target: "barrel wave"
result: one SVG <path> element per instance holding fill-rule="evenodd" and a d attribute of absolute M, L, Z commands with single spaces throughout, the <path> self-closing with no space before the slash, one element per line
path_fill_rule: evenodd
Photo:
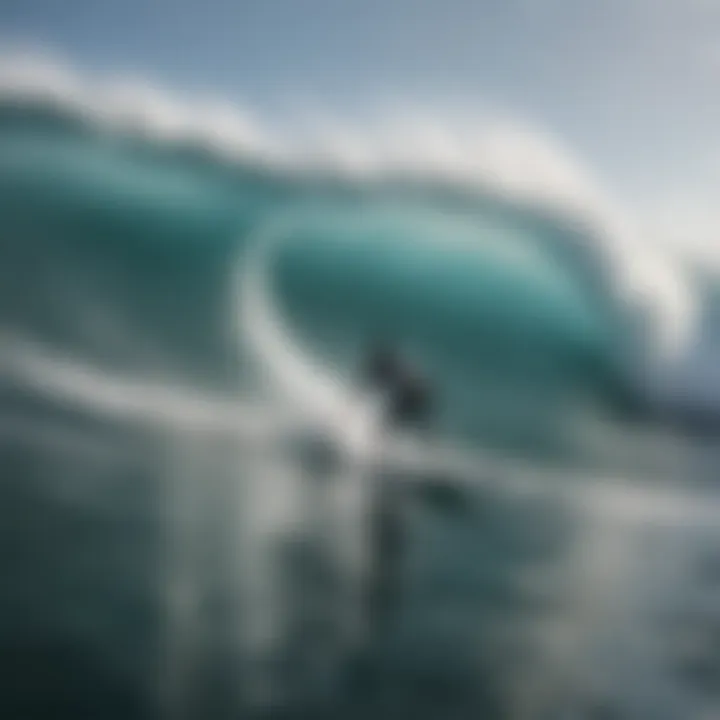
<path fill-rule="evenodd" d="M 483 178 L 474 183 L 429 172 L 410 176 L 402 163 L 366 178 L 347 173 L 340 162 L 280 161 L 247 150 L 245 157 L 223 156 L 194 138 L 155 139 L 101 122 L 68 101 L 62 102 L 36 94 L 6 98 L 0 112 L 3 126 L 0 171 L 9 283 L 7 334 L 31 336 L 58 354 L 111 365 L 113 369 L 157 373 L 175 370 L 191 383 L 233 382 L 243 376 L 228 369 L 243 358 L 243 330 L 236 343 L 219 323 L 235 328 L 232 287 L 249 248 L 281 224 L 286 238 L 274 241 L 271 284 L 296 331 L 346 375 L 364 344 L 374 337 L 393 335 L 434 367 L 445 398 L 443 421 L 452 432 L 469 432 L 487 441 L 524 445 L 542 428 L 543 444 L 563 434 L 553 423 L 573 416 L 578 408 L 616 413 L 643 393 L 632 385 L 670 346 L 677 355 L 691 324 L 686 307 L 692 294 L 678 269 L 653 286 L 652 272 L 660 257 L 634 247 L 591 212 Z M 57 284 L 68 289 L 60 296 L 77 305 L 45 313 L 32 311 Z M 17 288 L 22 272 L 53 276 L 51 282 L 27 298 Z M 107 333 L 121 335 L 125 352 L 101 359 Z M 81 317 L 104 315 L 108 320 L 90 324 Z M 104 338 L 89 336 L 98 323 Z"/>
<path fill-rule="evenodd" d="M 0 527 L 18 557 L 3 563 L 1 667 L 9 689 L 0 688 L 0 708 L 10 717 L 357 717 L 481 717 L 526 720 L 548 717 L 715 717 L 717 654 L 702 638 L 716 624 L 718 495 L 706 468 L 717 465 L 676 431 L 666 397 L 706 346 L 708 306 L 717 307 L 717 285 L 631 231 L 631 226 L 568 156 L 521 126 L 483 122 L 456 133 L 418 114 L 394 118 L 367 131 L 327 122 L 304 138 L 224 105 L 177 101 L 149 85 L 107 82 L 34 59 L 0 61 Z M 357 377 L 369 347 L 388 340 L 412 357 L 433 384 L 432 426 L 421 437 L 397 438 L 381 424 L 382 400 L 359 391 Z M 407 490 L 405 550 L 386 634 L 363 627 L 364 584 L 374 566 L 369 532 L 374 488 L 391 477 Z M 28 667 L 48 691 L 37 698 L 27 691 Z M 695 374 L 695 387 L 706 398 L 719 393 Z"/>

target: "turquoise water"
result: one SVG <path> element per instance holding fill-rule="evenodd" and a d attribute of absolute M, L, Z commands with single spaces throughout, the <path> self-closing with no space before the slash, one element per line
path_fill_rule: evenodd
<path fill-rule="evenodd" d="M 136 336 L 149 332 L 161 347 L 166 333 L 180 343 L 201 316 L 208 325 L 205 343 L 218 343 L 211 330 L 219 320 L 207 316 L 217 308 L 227 319 L 236 309 L 215 307 L 204 297 L 192 297 L 196 284 L 213 283 L 219 296 L 242 264 L 243 249 L 266 227 L 284 217 L 286 238 L 278 258 L 278 288 L 294 321 L 308 330 L 308 343 L 325 341 L 327 351 L 355 353 L 373 336 L 389 334 L 437 367 L 437 383 L 449 383 L 464 375 L 463 395 L 470 381 L 478 390 L 474 408 L 449 407 L 446 412 L 469 426 L 481 421 L 484 408 L 492 404 L 491 424 L 496 424 L 498 409 L 520 404 L 515 422 L 519 426 L 529 406 L 550 406 L 554 397 L 571 403 L 575 393 L 613 409 L 623 403 L 627 357 L 634 351 L 623 304 L 612 293 L 612 278 L 603 268 L 599 250 L 591 248 L 566 221 L 549 219 L 491 196 L 463 197 L 458 190 L 397 184 L 366 185 L 241 166 L 231 167 L 183 155 L 179 149 L 158 150 L 120 137 L 87 134 L 69 138 L 64 131 L 7 128 L 0 170 L 5 200 L 6 233 L 27 243 L 45 242 L 51 232 L 50 253 L 57 253 L 59 242 L 70 244 L 90 268 L 63 270 L 64 257 L 43 262 L 77 293 L 86 292 L 81 284 L 104 284 L 106 273 L 120 275 L 111 258 L 121 257 L 127 274 L 117 291 L 108 285 L 106 300 L 93 295 L 80 304 L 99 306 Z M 189 353 L 204 353 L 210 365 L 239 353 L 231 340 L 224 352 L 197 344 Z M 184 349 L 158 347 L 162 372 L 188 359 Z M 153 329 L 128 316 L 133 305 L 137 314 L 156 314 Z M 87 271 L 80 285 L 61 276 Z M 192 380 L 214 383 L 218 374 L 210 372 Z M 489 391 L 508 388 L 489 404 Z M 209 266 L 204 277 L 196 263 Z"/>
<path fill-rule="evenodd" d="M 7 589 L 0 603 L 7 702 L 13 717 L 227 717 L 276 709 L 287 713 L 490 718 L 708 718 L 718 709 L 717 584 L 717 496 L 712 483 L 712 441 L 700 449 L 658 405 L 664 389 L 652 384 L 655 326 L 618 292 L 616 270 L 600 229 L 562 210 L 494 189 L 416 178 L 352 179 L 331 171 L 219 157 L 193 143 L 165 143 L 93 125 L 67 108 L 7 104 L 0 109 L 0 238 L 2 533 L 14 553 L 3 561 Z M 379 473 L 338 467 L 313 471 L 283 445 L 254 441 L 259 427 L 313 411 L 297 400 L 312 391 L 306 365 L 332 374 L 345 396 L 369 340 L 391 337 L 425 369 L 439 399 L 428 445 L 461 446 L 475 458 L 461 470 L 431 466 L 441 452 L 421 456 L 413 476 L 440 475 L 442 483 L 470 486 L 459 507 L 409 501 L 402 589 L 387 636 L 372 639 L 370 671 L 352 672 L 361 653 L 347 635 L 363 561 L 342 549 L 363 540 L 368 492 Z M 252 274 L 264 272 L 285 347 L 281 358 L 268 356 L 256 315 L 243 313 L 244 288 Z M 31 676 L 48 689 L 42 700 L 22 691 Z M 317 473 L 328 475 L 323 491 L 312 480 Z"/>

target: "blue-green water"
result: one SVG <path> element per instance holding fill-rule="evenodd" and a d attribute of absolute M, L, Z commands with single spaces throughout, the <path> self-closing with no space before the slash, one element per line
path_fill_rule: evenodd
<path fill-rule="evenodd" d="M 617 290 L 617 269 L 605 249 L 602 229 L 562 211 L 484 187 L 398 177 L 359 181 L 331 172 L 220 158 L 194 144 L 162 143 L 94 126 L 66 109 L 6 103 L 0 110 L 0 442 L 4 589 L 0 599 L 2 694 L 8 717 L 231 717 L 275 710 L 293 715 L 527 718 L 709 718 L 719 711 L 718 546 L 712 448 L 682 434 L 649 362 L 663 317 L 643 316 Z M 361 653 L 349 629 L 367 559 L 351 553 L 363 544 L 367 497 L 376 472 L 338 468 L 313 471 L 283 445 L 256 441 L 258 427 L 316 411 L 305 366 L 330 369 L 343 394 L 369 340 L 391 338 L 410 352 L 434 384 L 438 407 L 427 447 L 453 445 L 474 453 L 470 468 L 441 470 L 420 457 L 419 470 L 470 486 L 459 507 L 409 500 L 401 587 L 390 626 L 381 640 L 372 637 L 369 670 L 353 672 Z M 258 316 L 244 312 L 244 287 L 254 273 L 263 273 L 273 312 L 286 347 L 270 358 Z M 329 475 L 318 489 L 314 474 Z"/>

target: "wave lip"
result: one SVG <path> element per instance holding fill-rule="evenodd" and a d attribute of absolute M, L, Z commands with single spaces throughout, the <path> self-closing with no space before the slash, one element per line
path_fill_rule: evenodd
<path fill-rule="evenodd" d="M 308 421 L 319 426 L 323 433 L 340 441 L 345 452 L 365 456 L 372 450 L 377 431 L 381 408 L 375 399 L 363 396 L 329 367 L 312 358 L 283 321 L 274 301 L 270 280 L 276 251 L 284 239 L 282 232 L 267 231 L 251 239 L 249 253 L 244 259 L 239 282 L 240 329 L 260 366 L 265 372 L 272 389 L 279 393 L 279 399 L 301 409 Z"/>

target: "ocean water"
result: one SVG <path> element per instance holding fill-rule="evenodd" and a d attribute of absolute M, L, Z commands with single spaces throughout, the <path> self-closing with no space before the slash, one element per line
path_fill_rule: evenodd
<path fill-rule="evenodd" d="M 246 717 L 617 718 L 703 720 L 720 716 L 720 496 L 715 479 L 716 294 L 712 281 L 634 237 L 599 203 L 564 195 L 531 161 L 505 173 L 502 164 L 454 174 L 412 147 L 404 154 L 381 147 L 372 162 L 352 163 L 335 148 L 306 154 L 246 138 L 228 147 L 216 125 L 202 133 L 173 110 L 139 110 L 120 94 L 94 105 L 59 86 L 4 83 L 0 104 L 0 497 L 3 590 L 0 594 L 0 687 L 4 716 L 22 718 Z M 435 405 L 431 424 L 422 437 L 381 431 L 376 408 L 356 390 L 355 378 L 368 346 L 379 338 L 393 340 L 413 357 L 432 383 Z M 381 633 L 368 626 L 364 592 L 373 563 L 372 496 L 391 477 L 407 488 L 398 590 Z"/>

